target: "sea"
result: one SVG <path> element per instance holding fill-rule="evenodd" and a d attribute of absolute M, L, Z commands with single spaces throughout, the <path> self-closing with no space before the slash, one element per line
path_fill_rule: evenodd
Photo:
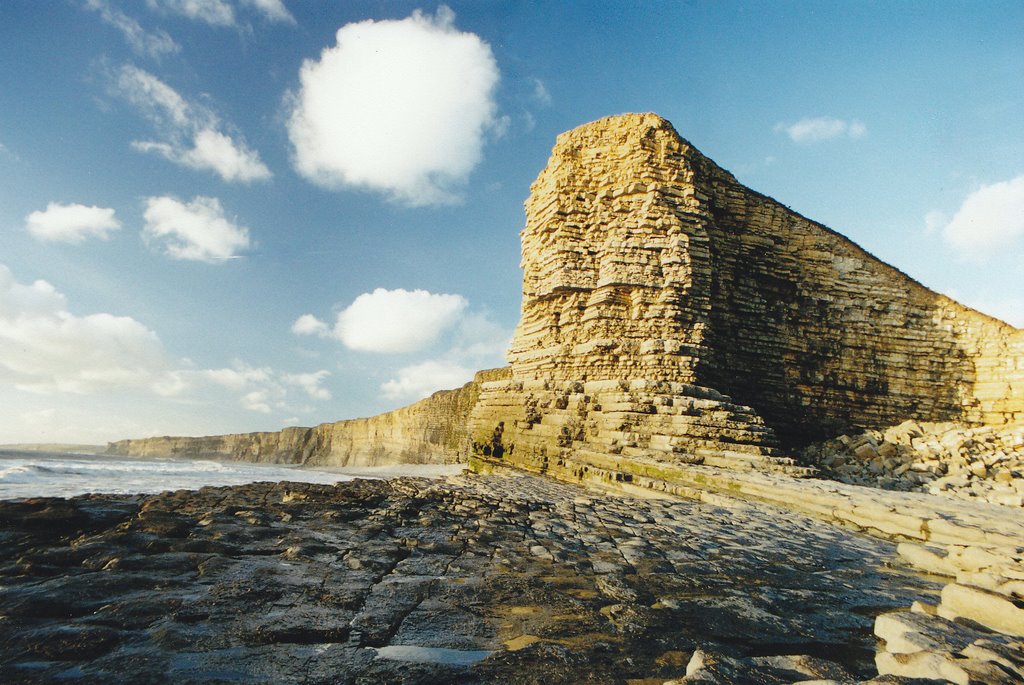
<path fill-rule="evenodd" d="M 119 494 L 146 494 L 185 489 L 198 489 L 205 486 L 227 486 L 258 482 L 290 481 L 331 484 L 356 478 L 387 478 L 408 475 L 434 478 L 457 473 L 462 469 L 457 465 L 410 465 L 332 469 L 315 469 L 290 465 L 225 462 L 203 459 L 140 458 L 104 455 L 6 450 L 0 449 L 0 500 L 36 497 L 70 497 L 90 493 Z"/>

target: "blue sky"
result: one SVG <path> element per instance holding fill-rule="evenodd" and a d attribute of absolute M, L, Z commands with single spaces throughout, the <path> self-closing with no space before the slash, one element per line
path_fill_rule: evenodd
<path fill-rule="evenodd" d="M 682 135 L 747 185 L 836 230 L 926 285 L 1024 327 L 1024 6 L 1019 2 L 699 2 L 591 3 L 220 0 L 0 0 L 0 416 L 0 442 L 100 442 L 125 437 L 273 430 L 378 413 L 466 380 L 474 369 L 498 366 L 519 314 L 519 233 L 529 184 L 543 167 L 558 133 L 609 114 L 652 110 L 671 120 Z"/>

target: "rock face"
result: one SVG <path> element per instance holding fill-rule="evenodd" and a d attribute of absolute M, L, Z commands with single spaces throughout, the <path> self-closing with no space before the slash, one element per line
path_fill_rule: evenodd
<path fill-rule="evenodd" d="M 766 455 L 774 443 L 765 423 L 788 444 L 804 443 L 855 427 L 886 426 L 908 419 L 997 425 L 1024 421 L 1024 332 L 932 292 L 834 232 L 745 187 L 682 139 L 668 122 L 650 113 L 606 118 L 560 135 L 547 167 L 532 186 L 522 238 L 524 279 L 521 321 L 510 349 L 511 381 L 486 385 L 473 415 L 475 440 L 487 444 L 487 431 L 501 424 L 502 444 L 535 452 L 553 436 L 535 439 L 537 428 L 557 426 L 556 441 L 597 448 L 637 447 L 699 456 L 707 448 Z"/>
<path fill-rule="evenodd" d="M 276 432 L 263 432 L 204 437 L 164 437 L 122 440 L 109 445 L 106 453 L 132 456 L 171 457 L 181 456 L 275 463 L 292 463 L 327 466 L 369 466 L 400 463 L 444 463 L 454 461 L 467 438 L 467 416 L 477 399 L 481 382 L 502 377 L 508 373 L 505 369 L 478 372 L 474 380 L 457 390 L 439 391 L 430 397 L 398 410 L 373 417 L 322 424 L 313 428 L 293 427 Z"/>
<path fill-rule="evenodd" d="M 668 121 L 652 114 L 628 114 L 587 124 L 560 136 L 548 164 L 531 188 L 522 235 L 524 281 L 521 319 L 509 351 L 509 368 L 481 374 L 469 385 L 382 416 L 273 433 L 198 439 L 161 439 L 115 443 L 112 452 L 143 454 L 199 453 L 230 458 L 342 465 L 496 457 L 522 468 L 578 480 L 590 468 L 606 469 L 610 479 L 627 479 L 635 462 L 702 465 L 808 474 L 778 451 L 854 430 L 894 425 L 903 421 L 954 422 L 970 426 L 1024 424 L 1024 332 L 928 290 L 834 232 L 745 187 L 680 137 Z"/>

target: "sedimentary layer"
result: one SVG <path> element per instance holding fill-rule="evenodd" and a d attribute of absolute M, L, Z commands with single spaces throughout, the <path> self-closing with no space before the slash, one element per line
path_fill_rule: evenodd
<path fill-rule="evenodd" d="M 397 410 L 376 416 L 322 424 L 312 428 L 291 427 L 275 432 L 261 432 L 202 437 L 160 437 L 122 440 L 109 445 L 106 453 L 148 457 L 181 457 L 329 466 L 370 466 L 404 463 L 448 463 L 456 460 L 460 449 L 467 439 L 467 416 L 478 398 L 480 383 L 507 375 L 504 369 L 477 372 L 475 380 L 458 389 L 437 392 L 425 399 Z"/>
<path fill-rule="evenodd" d="M 524 276 L 522 314 L 509 354 L 514 379 L 603 380 L 663 379 L 711 387 L 755 409 L 782 437 L 799 442 L 832 435 L 854 426 L 890 425 L 905 419 L 1000 424 L 1024 420 L 1024 333 L 931 291 L 833 231 L 744 186 L 678 135 L 670 123 L 654 114 L 632 114 L 599 120 L 559 136 L 548 165 L 532 186 L 522 238 Z"/>
<path fill-rule="evenodd" d="M 592 453 L 608 457 L 807 474 L 781 451 L 846 432 L 896 425 L 906 420 L 1001 426 L 1024 423 L 1024 332 L 932 292 L 833 231 L 744 186 L 678 135 L 670 123 L 654 114 L 628 114 L 586 124 L 559 137 L 546 168 L 531 187 L 522 237 L 523 295 L 521 317 L 509 350 L 509 368 L 480 376 L 468 386 L 381 416 L 280 432 L 197 439 L 163 438 L 114 444 L 113 452 L 149 454 L 197 453 L 234 458 L 338 465 L 498 458 L 542 472 L 550 462 Z"/>

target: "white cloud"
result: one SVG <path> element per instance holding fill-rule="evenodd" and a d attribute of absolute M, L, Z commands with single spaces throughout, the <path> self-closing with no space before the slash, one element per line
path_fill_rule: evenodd
<path fill-rule="evenodd" d="M 223 208 L 217 198 L 198 196 L 186 204 L 172 196 L 148 197 L 146 201 L 144 236 L 162 244 L 167 254 L 176 259 L 218 262 L 236 257 L 238 252 L 250 247 L 249 231 L 246 227 L 237 225 L 224 216 Z"/>
<path fill-rule="evenodd" d="M 29 285 L 17 283 L 6 266 L 0 264 L 0 379 L 20 390 L 41 393 L 68 393 L 85 394 L 111 388 L 134 388 L 154 391 L 167 380 L 166 376 L 173 370 L 171 362 L 156 334 L 133 318 L 105 313 L 77 316 L 68 311 L 66 300 L 50 283 L 39 280 Z"/>
<path fill-rule="evenodd" d="M 250 149 L 243 143 L 234 141 L 230 137 L 212 129 L 202 129 L 194 135 L 191 148 L 178 147 L 172 144 L 149 141 L 132 141 L 132 148 L 142 152 L 156 152 L 171 161 L 198 170 L 213 170 L 227 181 L 239 181 L 244 183 L 270 178 L 270 172 L 260 159 L 258 153 Z"/>
<path fill-rule="evenodd" d="M 952 247 L 969 258 L 984 259 L 1014 244 L 1024 236 L 1024 173 L 1010 180 L 983 186 L 968 195 L 952 218 L 942 229 L 943 239 Z"/>
<path fill-rule="evenodd" d="M 49 202 L 46 209 L 33 212 L 25 217 L 26 228 L 33 237 L 45 241 L 77 244 L 90 237 L 107 239 L 110 232 L 121 229 L 121 223 L 115 217 L 115 209 L 77 204 L 63 204 Z"/>
<path fill-rule="evenodd" d="M 300 407 L 292 404 L 293 387 L 299 397 L 321 401 L 330 399 L 330 393 L 323 385 L 330 372 L 285 373 L 236 360 L 228 369 L 196 369 L 190 362 L 168 353 L 155 332 L 131 317 L 102 313 L 80 315 L 70 312 L 66 297 L 44 280 L 27 284 L 17 282 L 7 267 L 0 263 L 0 416 L 0 441 L 76 441 L 117 439 L 133 435 L 192 434 L 196 431 L 229 432 L 221 422 L 224 408 L 231 400 L 247 411 L 288 417 L 311 411 L 305 400 Z"/>
<path fill-rule="evenodd" d="M 105 0 L 87 0 L 85 8 L 98 12 L 103 21 L 117 28 L 122 34 L 129 45 L 137 54 L 157 59 L 180 51 L 180 47 L 165 31 L 148 32 L 135 20 L 112 6 Z"/>
<path fill-rule="evenodd" d="M 273 376 L 272 370 L 268 368 L 253 368 L 240 360 L 236 360 L 231 368 L 209 369 L 200 373 L 206 378 L 222 386 L 235 390 L 240 390 L 251 384 L 268 382 Z"/>
<path fill-rule="evenodd" d="M 271 391 L 265 390 L 256 390 L 246 393 L 241 399 L 241 406 L 252 411 L 268 414 L 273 412 Z"/>
<path fill-rule="evenodd" d="M 297 387 L 312 399 L 319 400 L 331 400 L 331 392 L 322 386 L 325 379 L 331 375 L 326 369 L 305 373 L 279 373 L 268 367 L 253 367 L 240 360 L 235 360 L 231 367 L 200 371 L 197 375 L 220 386 L 236 392 L 240 392 L 240 403 L 243 408 L 261 413 L 270 413 L 275 410 L 295 411 L 288 403 L 288 386 Z"/>
<path fill-rule="evenodd" d="M 181 128 L 188 127 L 195 118 L 208 119 L 211 115 L 203 110 L 196 112 L 191 111 L 189 104 L 172 88 L 150 73 L 131 65 L 125 65 L 117 72 L 113 85 L 116 93 L 138 108 L 158 126 Z"/>
<path fill-rule="evenodd" d="M 226 0 L 148 0 L 148 5 L 153 9 L 166 13 L 175 14 L 216 27 L 237 27 L 238 23 L 234 5 Z M 252 9 L 263 16 L 267 20 L 294 24 L 295 20 L 281 0 L 240 0 L 238 6 Z"/>
<path fill-rule="evenodd" d="M 219 117 L 206 107 L 190 103 L 172 88 L 150 73 L 131 65 L 123 65 L 114 79 L 114 91 L 135 106 L 155 125 L 162 141 L 132 141 L 131 146 L 139 152 L 154 152 L 173 162 L 193 169 L 214 171 L 225 181 L 249 182 L 269 179 L 272 174 L 261 160 L 257 152 L 249 148 L 244 141 L 235 139 L 221 131 Z"/>
<path fill-rule="evenodd" d="M 186 17 L 192 20 L 203 22 L 213 26 L 231 26 L 235 24 L 235 16 L 233 6 L 224 0 L 147 0 L 149 6 L 154 9 Z"/>
<path fill-rule="evenodd" d="M 775 132 L 783 132 L 793 141 L 797 143 L 813 143 L 842 138 L 856 139 L 864 137 L 868 130 L 863 123 L 856 120 L 849 121 L 827 117 L 816 117 L 814 118 L 805 118 L 791 124 L 780 122 L 774 128 Z"/>
<path fill-rule="evenodd" d="M 385 289 L 379 288 L 370 293 L 361 294 L 339 314 L 332 334 L 347 347 L 359 351 L 382 353 L 407 353 L 422 349 L 436 341 L 442 332 L 456 323 L 469 302 L 459 294 L 434 294 L 424 290 Z"/>
<path fill-rule="evenodd" d="M 333 328 L 310 313 L 302 315 L 292 324 L 291 332 L 298 335 L 313 335 L 337 339 L 351 350 L 380 353 L 406 353 L 420 350 L 435 342 L 441 334 L 459 322 L 468 303 L 464 296 L 453 294 L 436 294 L 420 289 L 409 291 L 402 289 L 389 290 L 377 287 L 373 292 L 361 294 L 347 307 L 338 314 Z"/>
<path fill-rule="evenodd" d="M 474 370 L 449 361 L 437 360 L 429 360 L 424 362 L 402 368 L 398 371 L 397 378 L 388 381 L 381 385 L 382 394 L 388 399 L 395 400 L 413 401 L 428 396 L 437 390 L 457 388 L 472 379 Z"/>
<path fill-rule="evenodd" d="M 326 370 L 320 370 L 315 372 L 296 374 L 286 374 L 282 376 L 283 382 L 300 387 L 310 398 L 321 400 L 327 400 L 331 399 L 331 395 L 330 391 L 320 385 L 331 373 Z"/>
<path fill-rule="evenodd" d="M 262 14 L 264 18 L 270 21 L 277 21 L 292 24 L 296 23 L 294 18 L 281 0 L 241 0 L 241 5 L 251 7 Z"/>
<path fill-rule="evenodd" d="M 540 106 L 550 106 L 552 103 L 552 98 L 546 86 L 542 80 L 538 78 L 531 78 L 532 87 L 532 97 Z"/>
<path fill-rule="evenodd" d="M 391 199 L 411 205 L 441 204 L 457 200 L 454 192 L 481 159 L 485 132 L 496 123 L 494 93 L 500 75 L 489 45 L 474 34 L 460 32 L 453 27 L 454 13 L 443 4 L 433 17 L 417 11 L 404 20 L 368 21 L 344 25 L 337 33 L 337 44 L 322 51 L 319 60 L 307 60 L 300 69 L 300 90 L 295 96 L 287 129 L 294 148 L 294 165 L 300 174 L 326 188 L 358 187 L 386 193 Z"/>
<path fill-rule="evenodd" d="M 327 336 L 330 332 L 328 325 L 311 314 L 304 314 L 297 319 L 293 324 L 291 328 L 292 333 L 298 335 L 310 335 Z"/>
<path fill-rule="evenodd" d="M 388 290 L 380 288 L 359 296 L 339 314 L 333 328 L 311 314 L 300 316 L 290 328 L 296 335 L 310 335 L 339 340 L 350 350 L 384 353 L 409 353 L 430 348 L 439 354 L 433 358 L 388 371 L 392 377 L 380 386 L 382 396 L 389 400 L 410 401 L 424 397 L 437 390 L 457 387 L 472 378 L 474 370 L 502 366 L 511 333 L 493 321 L 485 310 L 467 311 L 469 303 L 461 295 L 435 294 L 422 290 Z"/>

